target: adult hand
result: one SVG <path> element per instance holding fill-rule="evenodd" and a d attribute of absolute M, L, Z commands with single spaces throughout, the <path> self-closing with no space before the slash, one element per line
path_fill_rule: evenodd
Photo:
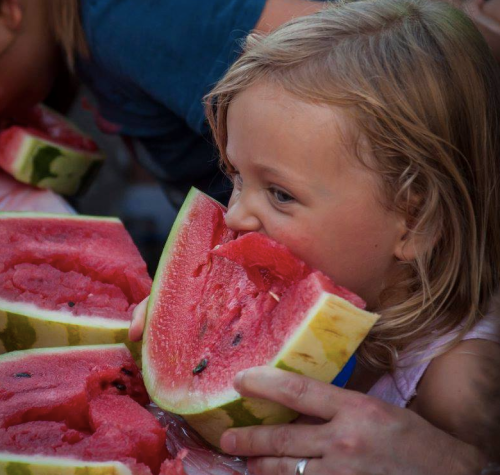
<path fill-rule="evenodd" d="M 134 310 L 131 324 L 129 328 L 129 341 L 139 341 L 142 339 L 145 323 L 147 306 L 149 297 L 147 297 L 138 304 Z"/>
<path fill-rule="evenodd" d="M 478 450 L 438 429 L 410 410 L 401 409 L 360 393 L 339 388 L 293 373 L 267 367 L 257 367 L 237 374 L 234 383 L 235 388 L 242 396 L 262 398 L 280 403 L 308 416 L 319 417 L 325 421 L 321 426 L 302 423 L 271 426 L 258 426 L 226 430 L 221 439 L 221 447 L 227 453 L 249 457 L 248 467 L 251 473 L 257 475 L 295 475 L 297 462 L 303 458 L 310 459 L 305 470 L 305 475 L 393 475 L 470 475 L 478 473 L 486 463 Z"/>

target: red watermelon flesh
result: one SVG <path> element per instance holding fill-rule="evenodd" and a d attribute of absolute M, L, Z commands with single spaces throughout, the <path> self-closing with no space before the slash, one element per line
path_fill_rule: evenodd
<path fill-rule="evenodd" d="M 156 279 L 151 294 L 155 294 L 158 284 L 154 314 L 149 320 L 148 334 L 155 336 L 147 341 L 147 359 L 154 362 L 155 386 L 170 392 L 168 397 L 182 408 L 187 396 L 202 398 L 207 395 L 222 393 L 231 386 L 234 375 L 241 370 L 267 363 L 277 354 L 285 340 L 303 320 L 308 310 L 324 291 L 336 294 L 360 308 L 364 308 L 364 301 L 346 289 L 335 285 L 326 275 L 311 269 L 282 245 L 259 233 L 250 233 L 240 236 L 226 227 L 224 219 L 225 208 L 200 193 L 193 199 L 197 201 L 189 209 L 189 216 L 183 217 L 183 226 L 176 229 L 176 248 L 159 267 L 169 269 Z M 182 291 L 177 287 L 176 282 L 182 282 Z"/>
<path fill-rule="evenodd" d="M 76 349 L 34 350 L 6 355 L 0 359 L 0 450 L 19 454 L 69 457 L 91 461 L 121 461 L 134 468 L 134 473 L 150 474 L 149 470 L 158 474 L 161 464 L 167 455 L 165 446 L 166 432 L 152 414 L 142 407 L 149 402 L 139 371 L 128 350 L 122 345 L 107 346 L 83 347 Z"/>
<path fill-rule="evenodd" d="M 188 455 L 188 451 L 185 449 L 180 452 L 174 460 L 168 460 L 163 463 L 161 470 L 160 475 L 187 475 L 184 469 L 183 461 L 186 457 Z"/>
<path fill-rule="evenodd" d="M 129 320 L 136 305 L 149 294 L 151 283 L 145 264 L 129 235 L 118 220 L 63 216 L 5 214 L 0 216 L 0 244 L 2 251 L 0 258 L 0 299 L 12 302 L 30 303 L 47 310 L 62 310 L 75 316 L 84 315 L 125 320 Z"/>

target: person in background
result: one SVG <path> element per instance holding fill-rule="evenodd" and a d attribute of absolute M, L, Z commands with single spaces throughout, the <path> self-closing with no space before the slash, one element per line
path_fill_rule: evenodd
<path fill-rule="evenodd" d="M 142 163 L 162 184 L 172 204 L 178 208 L 192 185 L 226 202 L 231 186 L 219 169 L 205 120 L 202 98 L 240 54 L 240 43 L 251 30 L 267 33 L 290 18 L 318 11 L 324 2 L 301 0 L 198 0 L 168 1 L 104 0 L 97 1 L 57 0 L 0 0 L 0 117 L 15 116 L 23 107 L 29 107 L 45 98 L 65 62 L 91 90 L 97 99 L 97 120 L 103 131 L 128 137 L 129 144 L 139 141 L 151 157 Z"/>
<path fill-rule="evenodd" d="M 225 203 L 228 199 L 231 186 L 223 173 L 219 170 L 215 151 L 205 119 L 202 98 L 220 78 L 241 53 L 240 44 L 250 31 L 267 33 L 292 18 L 313 13 L 323 8 L 326 2 L 305 0 L 188 0 L 141 1 L 131 0 L 0 0 L 0 118 L 12 116 L 46 97 L 62 67 L 67 64 L 93 92 L 97 100 L 96 118 L 103 132 L 123 135 L 132 149 L 139 141 L 148 153 L 138 155 L 142 164 L 160 181 L 171 203 L 178 209 L 190 187 L 195 186 Z"/>

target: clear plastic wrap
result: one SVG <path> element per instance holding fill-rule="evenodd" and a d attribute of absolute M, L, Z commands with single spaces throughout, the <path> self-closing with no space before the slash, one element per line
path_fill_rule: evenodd
<path fill-rule="evenodd" d="M 246 475 L 246 461 L 241 458 L 225 455 L 209 447 L 198 435 L 182 418 L 163 411 L 154 404 L 150 404 L 147 409 L 153 413 L 163 426 L 168 427 L 167 434 L 167 448 L 170 454 L 177 456 L 181 454 L 184 469 L 187 475 Z M 187 449 L 187 453 L 182 451 Z"/>

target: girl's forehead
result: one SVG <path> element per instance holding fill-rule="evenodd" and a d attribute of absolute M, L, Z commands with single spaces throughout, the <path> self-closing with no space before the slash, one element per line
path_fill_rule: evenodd
<path fill-rule="evenodd" d="M 276 183 L 282 186 L 314 190 L 327 195 L 336 187 L 343 187 L 349 177 L 356 176 L 361 180 L 369 179 L 367 169 L 357 155 L 362 147 L 358 147 L 359 138 L 350 115 L 340 108 L 324 104 L 315 104 L 304 101 L 283 90 L 266 85 L 257 85 L 239 94 L 229 107 L 227 127 L 228 135 L 226 155 L 231 165 L 245 177 L 254 176 L 260 180 Z"/>
<path fill-rule="evenodd" d="M 228 133 L 227 154 L 237 160 L 246 151 L 250 153 L 254 160 L 260 158 L 266 161 L 266 157 L 299 157 L 303 163 L 313 166 L 317 161 L 323 168 L 328 162 L 340 167 L 344 158 L 351 162 L 358 153 L 366 154 L 370 152 L 367 142 L 363 138 L 350 110 L 329 104 L 308 101 L 290 93 L 277 84 L 261 81 L 239 93 L 229 105 L 227 127 Z"/>

